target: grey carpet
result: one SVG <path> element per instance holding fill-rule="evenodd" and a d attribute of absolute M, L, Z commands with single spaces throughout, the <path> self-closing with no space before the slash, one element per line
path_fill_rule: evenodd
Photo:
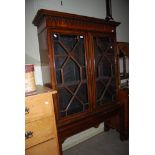
<path fill-rule="evenodd" d="M 121 141 L 119 137 L 119 133 L 115 130 L 111 130 L 107 132 L 104 132 L 93 137 L 84 142 L 81 143 L 63 152 L 63 155 L 129 155 L 129 141 Z"/>

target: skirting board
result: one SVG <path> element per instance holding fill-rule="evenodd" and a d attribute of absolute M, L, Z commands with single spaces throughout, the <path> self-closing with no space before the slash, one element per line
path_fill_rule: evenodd
<path fill-rule="evenodd" d="M 63 151 L 68 149 L 82 142 L 83 142 L 88 139 L 104 131 L 104 123 L 101 123 L 98 128 L 95 128 L 93 127 L 77 134 L 70 137 L 66 139 L 62 145 L 62 149 Z"/>

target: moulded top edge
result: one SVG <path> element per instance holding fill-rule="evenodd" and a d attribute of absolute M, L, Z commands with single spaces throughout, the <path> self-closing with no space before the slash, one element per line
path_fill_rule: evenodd
<path fill-rule="evenodd" d="M 44 17 L 48 16 L 55 17 L 59 17 L 71 19 L 80 20 L 86 22 L 90 22 L 97 23 L 106 24 L 110 25 L 117 26 L 121 23 L 119 22 L 111 21 L 107 21 L 103 19 L 91 17 L 80 15 L 73 14 L 69 13 L 62 12 L 49 10 L 44 9 L 40 9 L 40 11 L 39 9 L 32 23 L 36 26 L 38 26 L 40 22 L 41 22 Z"/>

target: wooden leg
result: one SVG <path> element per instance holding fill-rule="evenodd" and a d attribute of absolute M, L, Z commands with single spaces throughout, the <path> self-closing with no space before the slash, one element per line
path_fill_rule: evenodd
<path fill-rule="evenodd" d="M 119 122 L 120 126 L 120 140 L 125 140 L 124 131 L 124 107 L 125 106 L 121 105 L 120 106 L 119 118 L 120 122 L 119 120 L 120 124 Z"/>
<path fill-rule="evenodd" d="M 59 148 L 60 155 L 63 155 L 62 148 L 62 143 L 63 143 L 58 133 L 58 136 Z"/>
<path fill-rule="evenodd" d="M 107 121 L 105 121 L 104 124 L 104 131 L 106 132 L 110 130 L 110 128 Z"/>
<path fill-rule="evenodd" d="M 124 133 L 124 140 L 128 140 L 129 138 L 129 131 L 125 130 Z"/>
<path fill-rule="evenodd" d="M 100 124 L 97 124 L 93 127 L 98 128 Z"/>

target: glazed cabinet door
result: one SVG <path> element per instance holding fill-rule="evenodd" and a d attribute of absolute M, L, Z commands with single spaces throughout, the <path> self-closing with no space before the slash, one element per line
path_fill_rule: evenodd
<path fill-rule="evenodd" d="M 76 33 L 74 34 L 58 32 L 53 32 L 51 33 L 52 41 L 52 46 L 53 50 L 52 50 L 55 69 L 55 73 L 54 74 L 55 78 L 56 88 L 58 91 L 57 102 L 59 109 L 58 107 L 59 118 L 65 118 L 70 115 L 88 112 L 90 109 L 90 99 L 88 90 L 89 90 L 88 78 L 87 74 L 88 70 L 87 59 L 88 61 L 86 42 L 86 38 L 85 34 L 80 34 Z"/>
<path fill-rule="evenodd" d="M 94 34 L 92 38 L 94 55 L 94 61 L 95 59 L 94 68 L 95 72 L 94 73 L 94 85 L 95 103 L 96 103 L 95 107 L 99 107 L 106 104 L 114 102 L 116 97 L 116 84 L 115 73 L 116 75 L 115 69 L 116 65 L 115 67 L 115 36 L 111 35 L 112 34 L 102 35 L 98 35 Z"/>

